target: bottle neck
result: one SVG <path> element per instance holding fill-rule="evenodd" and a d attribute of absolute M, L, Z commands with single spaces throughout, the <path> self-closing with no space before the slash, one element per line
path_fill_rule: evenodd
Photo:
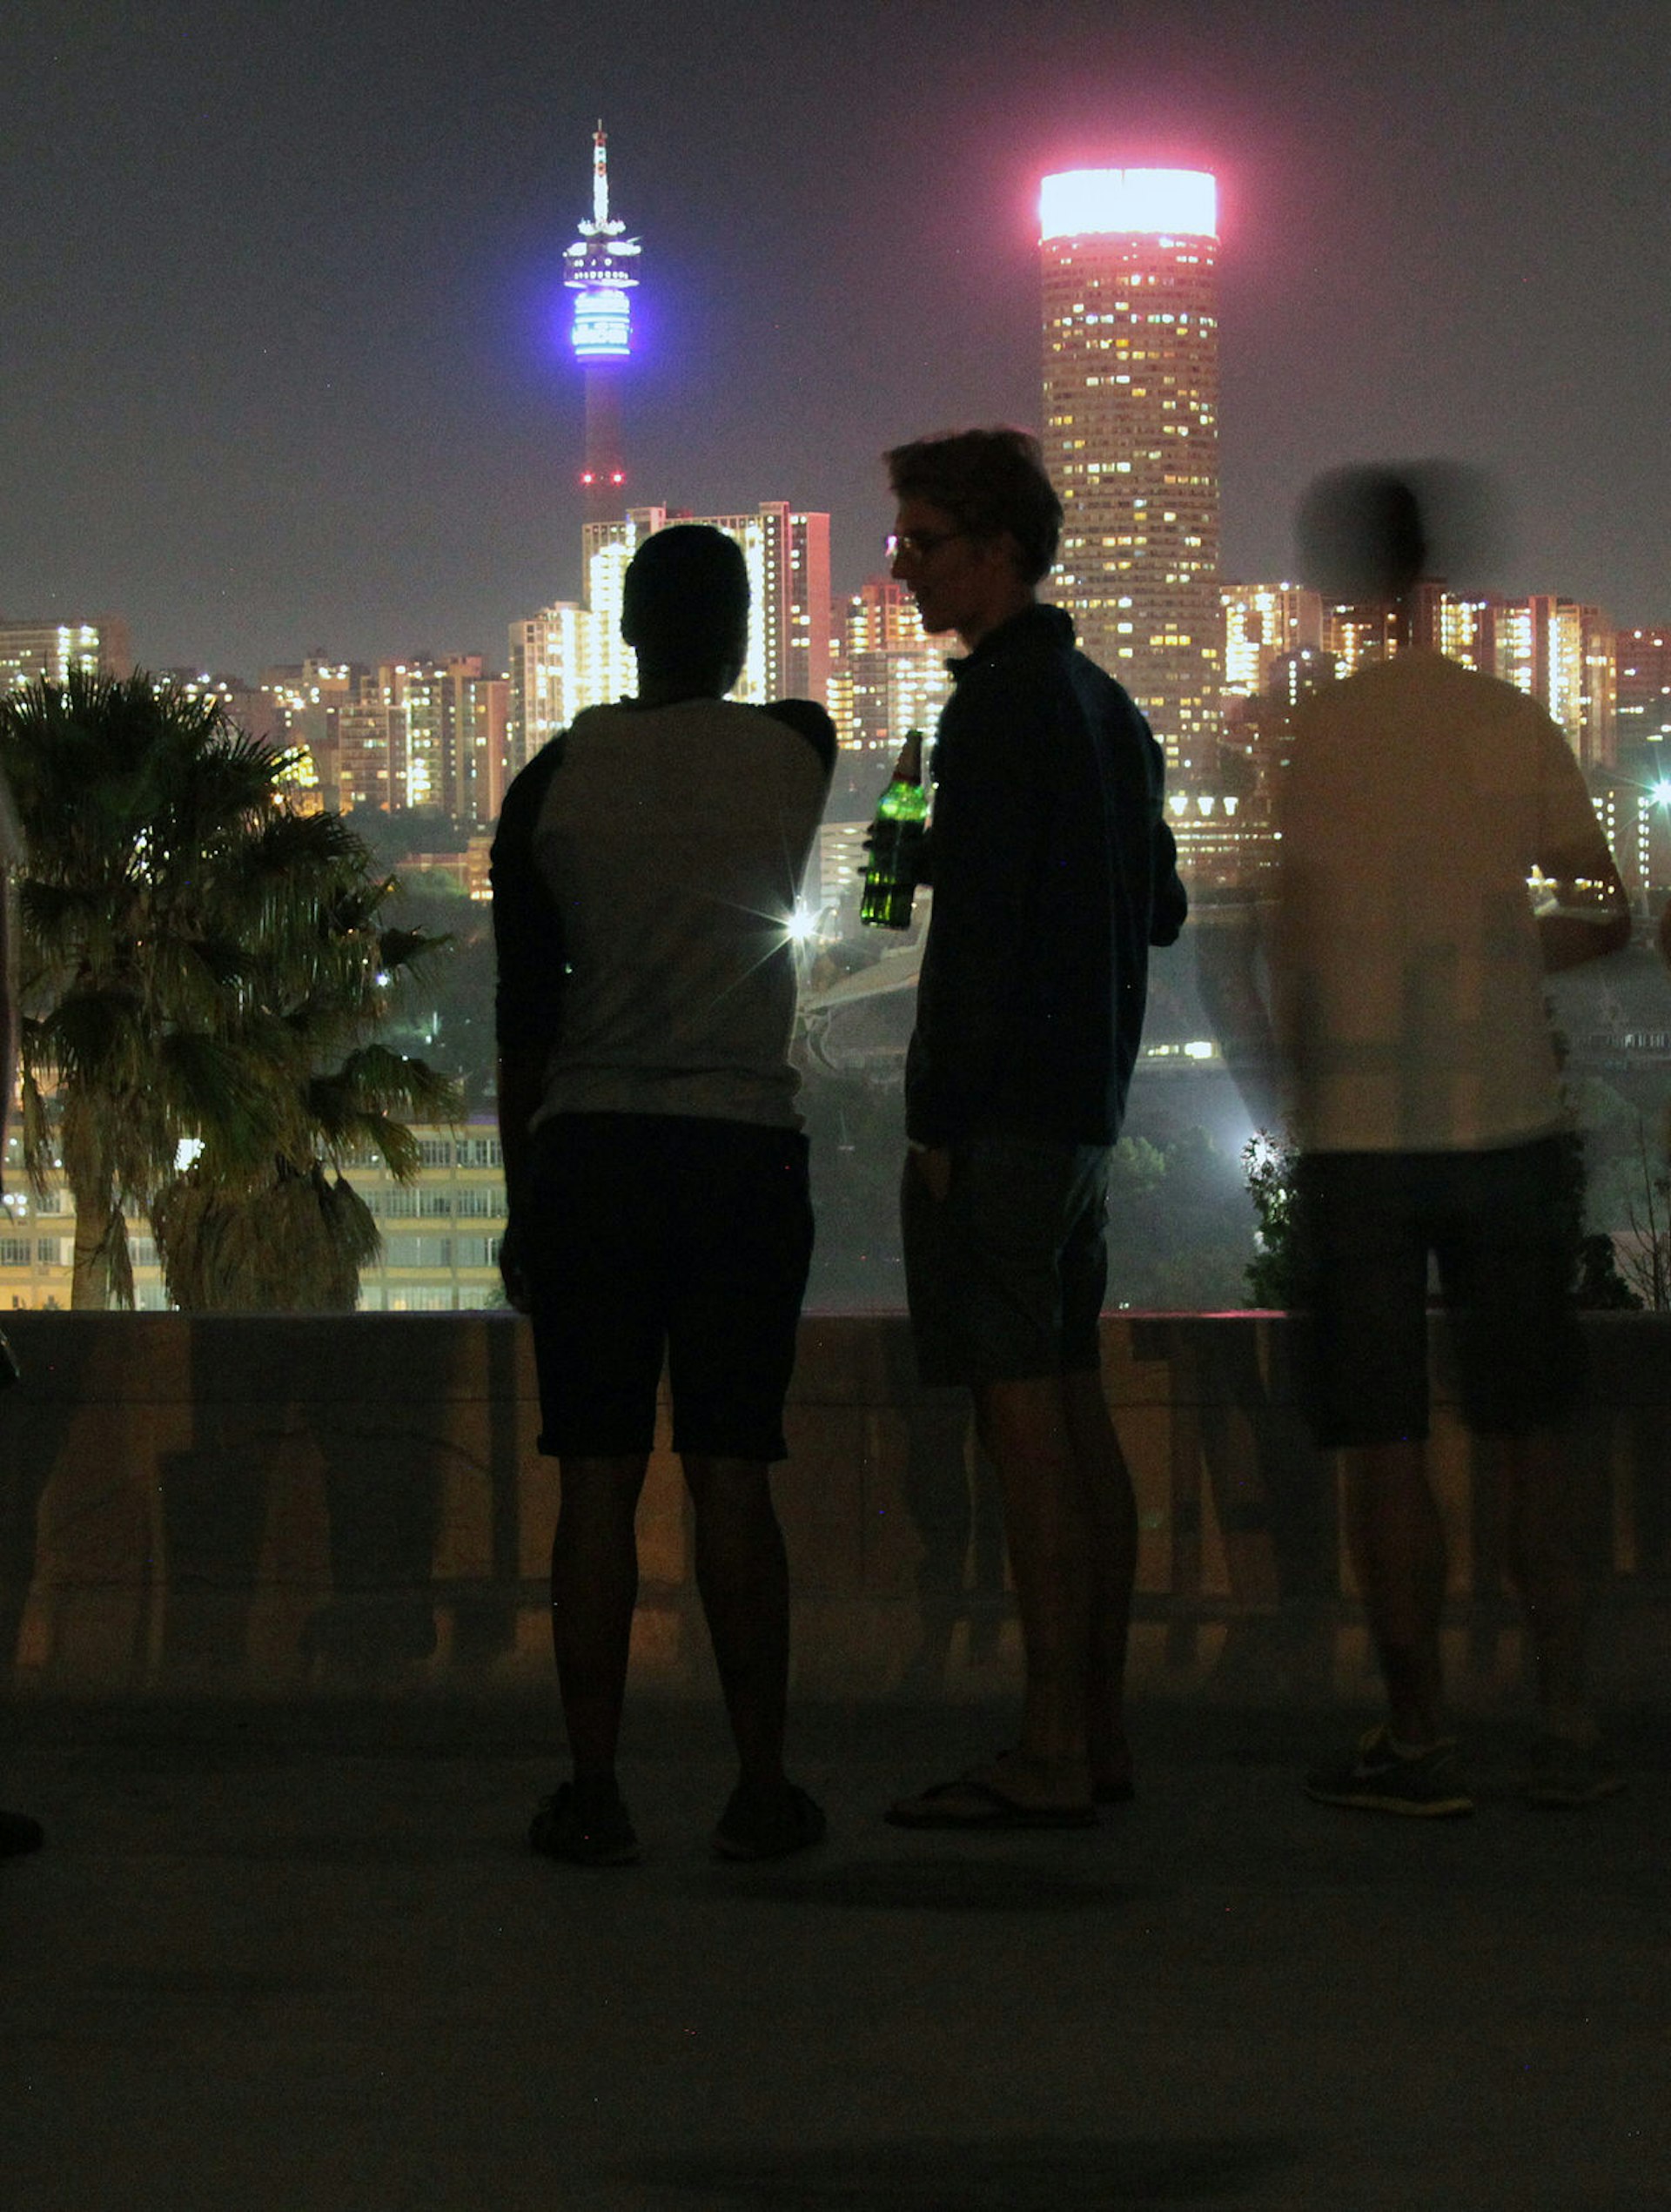
<path fill-rule="evenodd" d="M 895 770 L 894 781 L 920 786 L 923 780 L 923 733 L 916 729 L 907 733 Z"/>

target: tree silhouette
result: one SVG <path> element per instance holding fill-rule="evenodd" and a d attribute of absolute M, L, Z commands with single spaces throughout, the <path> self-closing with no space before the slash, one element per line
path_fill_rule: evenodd
<path fill-rule="evenodd" d="M 351 1305 L 359 1265 L 376 1249 L 376 1227 L 339 1172 L 356 1152 L 374 1148 L 399 1175 L 416 1173 L 416 1151 L 402 1115 L 447 1116 L 453 1091 L 427 1068 L 372 1042 L 401 971 L 437 947 L 420 933 L 382 930 L 377 917 L 391 887 L 372 878 L 365 846 L 338 815 L 299 813 L 285 781 L 296 756 L 245 736 L 213 698 L 191 698 L 139 673 L 126 681 L 76 669 L 63 684 L 37 682 L 0 698 L 0 767 L 10 784 L 26 848 L 18 890 L 23 1156 L 38 1191 L 60 1164 L 77 1209 L 72 1304 L 93 1308 L 133 1301 L 124 1209 L 148 1214 L 157 1233 L 170 1294 L 191 1307 Z M 198 1147 L 193 1165 L 179 1166 L 187 1141 Z"/>

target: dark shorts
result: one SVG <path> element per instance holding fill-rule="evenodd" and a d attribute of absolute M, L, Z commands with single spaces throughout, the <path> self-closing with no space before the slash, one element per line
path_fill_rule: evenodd
<path fill-rule="evenodd" d="M 570 1113 L 548 1119 L 535 1133 L 527 1211 L 518 1229 L 530 1288 L 542 1416 L 540 1450 L 561 1456 L 615 1456 L 648 1452 L 654 1440 L 656 1395 L 666 1355 L 674 1408 L 673 1446 L 677 1452 L 769 1462 L 787 1456 L 782 1422 L 814 1238 L 805 1136 L 795 1131 L 693 1117 Z"/>
<path fill-rule="evenodd" d="M 1430 1254 L 1434 1258 L 1452 1328 L 1464 1420 L 1476 1433 L 1519 1434 L 1565 1422 L 1583 1394 L 1583 1349 L 1571 1301 L 1578 1233 L 1562 1138 L 1477 1152 L 1314 1153 L 1299 1162 L 1295 1230 L 1305 1327 L 1303 1372 L 1307 1415 L 1320 1446 L 1347 1447 L 1426 1437 L 1429 1425 L 1426 1298 Z"/>
<path fill-rule="evenodd" d="M 902 1226 L 908 1295 L 920 1378 L 929 1385 L 1023 1380 L 1096 1368 L 1099 1361 L 1098 1321 L 1106 1283 L 1105 1220 L 1109 1150 L 1002 1134 L 973 1137 L 952 1147 L 950 1192 L 943 1202 L 930 1196 L 914 1154 L 908 1155 L 902 1192 Z"/>

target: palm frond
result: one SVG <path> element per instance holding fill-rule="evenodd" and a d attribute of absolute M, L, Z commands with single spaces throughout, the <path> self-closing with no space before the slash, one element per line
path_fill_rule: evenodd
<path fill-rule="evenodd" d="M 374 872 L 368 846 L 338 814 L 301 814 L 283 782 L 299 756 L 241 731 L 215 698 L 192 698 L 141 673 L 126 680 L 80 670 L 0 696 L 0 769 L 11 786 L 28 851 L 18 891 L 24 1152 L 31 1175 L 44 1180 L 57 1160 L 89 1225 L 124 1205 L 158 1206 L 171 1227 L 171 1281 L 198 1283 L 181 1240 L 198 1240 L 202 1265 L 248 1289 L 259 1278 L 272 1302 L 283 1302 L 286 1238 L 306 1247 L 319 1221 L 333 1222 L 331 1299 L 341 1302 L 346 1254 L 374 1248 L 375 1227 L 361 1201 L 323 1166 L 370 1148 L 404 1177 L 417 1172 L 416 1145 L 403 1118 L 449 1119 L 460 1110 L 456 1086 L 431 1068 L 376 1043 L 393 998 L 389 981 L 450 950 L 444 939 L 381 921 L 394 881 Z M 124 1235 L 113 1231 L 87 1263 L 118 1297 L 132 1291 Z M 183 1136 L 203 1144 L 189 1199 L 174 1167 Z"/>

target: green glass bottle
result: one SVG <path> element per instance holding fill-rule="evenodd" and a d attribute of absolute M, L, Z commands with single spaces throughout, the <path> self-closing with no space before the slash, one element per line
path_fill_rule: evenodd
<path fill-rule="evenodd" d="M 862 924 L 903 931 L 909 925 L 920 851 L 926 830 L 929 805 L 923 783 L 922 756 L 924 733 L 916 729 L 908 730 L 893 778 L 882 795 L 871 831 L 859 917 Z"/>

